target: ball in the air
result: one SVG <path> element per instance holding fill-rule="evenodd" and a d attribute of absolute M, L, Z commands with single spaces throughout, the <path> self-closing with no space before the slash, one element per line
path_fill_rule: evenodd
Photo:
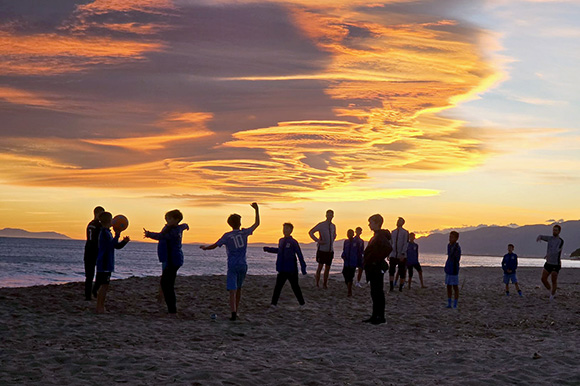
<path fill-rule="evenodd" d="M 128 219 L 123 215 L 116 215 L 112 220 L 112 226 L 115 232 L 121 232 L 127 229 L 129 224 Z"/>

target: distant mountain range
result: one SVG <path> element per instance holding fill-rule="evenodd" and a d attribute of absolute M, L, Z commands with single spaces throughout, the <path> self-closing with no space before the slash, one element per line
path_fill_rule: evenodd
<path fill-rule="evenodd" d="M 72 239 L 66 235 L 55 232 L 31 232 L 21 229 L 9 228 L 0 229 L 0 237 L 24 238 L 47 239 Z"/>
<path fill-rule="evenodd" d="M 514 244 L 515 248 L 514 252 L 520 256 L 535 257 L 543 257 L 546 252 L 546 242 L 536 242 L 537 235 L 552 235 L 552 225 L 527 225 L 519 227 L 505 226 L 487 226 L 478 228 L 474 230 L 464 231 L 459 230 L 460 235 L 459 242 L 463 254 L 472 255 L 503 256 L 507 251 L 507 244 Z M 580 246 L 580 220 L 560 222 L 562 229 L 561 236 L 564 240 L 563 252 L 567 257 Z M 427 253 L 446 253 L 446 247 L 448 243 L 448 233 L 434 233 L 429 236 L 418 238 L 417 242 L 420 247 L 420 252 Z"/>

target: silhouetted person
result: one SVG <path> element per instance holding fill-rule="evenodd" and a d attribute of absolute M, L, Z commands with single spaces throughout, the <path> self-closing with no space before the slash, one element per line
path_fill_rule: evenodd
<path fill-rule="evenodd" d="M 392 242 L 392 251 L 390 255 L 389 262 L 390 267 L 389 269 L 390 291 L 393 291 L 394 287 L 394 276 L 398 266 L 398 273 L 400 280 L 399 291 L 402 291 L 405 282 L 406 274 L 406 256 L 409 236 L 409 232 L 403 228 L 405 220 L 399 216 L 396 229 L 391 232 Z"/>
<path fill-rule="evenodd" d="M 561 226 L 557 224 L 553 226 L 553 236 L 541 235 L 537 237 L 537 241 L 546 241 L 547 243 L 546 262 L 543 269 L 541 280 L 544 285 L 550 292 L 550 300 L 553 301 L 557 288 L 557 280 L 559 272 L 561 268 L 561 256 L 564 240 L 559 237 L 561 230 Z M 548 277 L 551 277 L 552 285 L 548 282 Z"/>
<path fill-rule="evenodd" d="M 248 269 L 246 257 L 247 243 L 247 239 L 260 224 L 259 205 L 255 202 L 251 204 L 255 211 L 255 222 L 250 228 L 241 228 L 241 217 L 238 213 L 230 215 L 227 221 L 232 228 L 232 231 L 226 233 L 214 244 L 207 246 L 199 246 L 204 250 L 211 250 L 226 245 L 228 270 L 227 271 L 227 289 L 229 292 L 229 300 L 231 311 L 231 321 L 237 320 L 237 315 L 242 292 L 242 287 Z"/>
<path fill-rule="evenodd" d="M 90 221 L 86 229 L 86 241 L 84 253 L 85 278 L 85 299 L 88 301 L 92 300 L 92 294 L 96 299 L 98 287 L 93 290 L 93 281 L 95 274 L 96 263 L 98 254 L 98 240 L 101 229 L 101 224 L 98 219 L 99 215 L 105 211 L 103 207 L 98 206 L 93 209 L 94 216 L 93 220 Z"/>
<path fill-rule="evenodd" d="M 305 303 L 299 283 L 297 259 L 299 260 L 302 274 L 306 276 L 306 264 L 298 242 L 291 236 L 294 226 L 290 223 L 283 223 L 283 231 L 284 237 L 280 239 L 277 248 L 266 247 L 262 248 L 265 252 L 277 254 L 276 265 L 276 269 L 278 273 L 274 290 L 271 302 L 271 307 L 276 307 L 283 287 L 287 279 L 290 283 L 293 291 L 300 305 L 304 305 Z"/>
<path fill-rule="evenodd" d="M 381 324 L 386 322 L 385 315 L 385 297 L 383 288 L 384 274 L 389 269 L 386 260 L 392 250 L 391 241 L 391 236 L 388 230 L 381 229 L 383 222 L 383 216 L 376 214 L 369 218 L 369 228 L 375 233 L 369 241 L 365 249 L 363 262 L 367 280 L 370 284 L 371 299 L 373 304 L 371 317 L 363 321 L 372 324 Z"/>
<path fill-rule="evenodd" d="M 363 231 L 361 227 L 357 227 L 355 230 L 355 235 L 354 239 L 357 243 L 360 248 L 358 254 L 357 266 L 358 270 L 357 274 L 357 278 L 355 286 L 361 288 L 362 286 L 360 282 L 362 277 L 363 269 L 363 258 L 365 245 L 364 247 L 364 240 L 360 237 Z"/>
<path fill-rule="evenodd" d="M 184 230 L 189 230 L 188 224 L 178 224 L 183 220 L 183 215 L 178 209 L 167 212 L 165 215 L 166 224 L 161 232 L 157 233 L 148 231 L 144 229 L 144 237 L 158 240 L 158 257 L 163 269 L 160 284 L 163 295 L 168 308 L 168 313 L 173 315 L 177 313 L 175 289 L 174 288 L 178 269 L 184 264 L 184 257 L 182 249 L 182 236 Z"/>
<path fill-rule="evenodd" d="M 317 244 L 317 248 L 316 259 L 318 266 L 315 276 L 316 286 L 319 287 L 320 275 L 323 267 L 325 268 L 324 275 L 323 288 L 327 288 L 329 273 L 334 255 L 333 243 L 336 238 L 336 228 L 332 221 L 335 213 L 331 210 L 327 210 L 326 215 L 326 220 L 318 224 L 309 231 L 309 235 Z M 318 232 L 319 238 L 314 234 Z"/>
<path fill-rule="evenodd" d="M 448 301 L 447 308 L 457 308 L 458 304 L 459 290 L 458 283 L 459 285 L 459 274 L 461 253 L 461 249 L 458 243 L 459 233 L 455 231 L 451 231 L 449 235 L 449 242 L 447 252 L 448 257 L 446 261 L 444 269 L 445 274 L 445 282 L 447 289 L 447 295 Z M 452 290 L 454 293 L 453 307 L 452 304 Z"/>

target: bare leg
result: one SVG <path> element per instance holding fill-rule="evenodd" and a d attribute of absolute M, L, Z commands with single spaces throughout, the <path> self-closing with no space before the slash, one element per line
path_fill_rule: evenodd
<path fill-rule="evenodd" d="M 456 300 L 458 300 L 459 296 L 459 289 L 458 285 L 453 285 L 454 295 L 455 295 L 454 298 Z"/>
<path fill-rule="evenodd" d="M 348 297 L 352 297 L 352 287 L 353 283 L 352 282 L 348 282 L 350 283 L 347 283 L 348 294 L 347 295 Z"/>
<path fill-rule="evenodd" d="M 106 298 L 106 294 L 108 290 L 109 284 L 102 284 L 99 289 L 98 291 L 97 300 L 97 305 L 96 312 L 100 314 L 105 313 L 105 306 L 104 308 Z"/>
<path fill-rule="evenodd" d="M 423 279 L 422 271 L 420 271 L 418 272 L 421 284 L 421 288 L 426 288 L 424 284 Z"/>
<path fill-rule="evenodd" d="M 451 285 L 447 285 L 447 297 L 449 300 L 452 296 L 452 287 Z"/>
<path fill-rule="evenodd" d="M 357 282 L 360 282 L 362 277 L 363 269 L 359 267 L 358 270 Z"/>
<path fill-rule="evenodd" d="M 229 300 L 231 312 L 237 312 L 237 308 L 236 295 L 237 290 L 230 290 L 229 293 Z"/>
<path fill-rule="evenodd" d="M 318 267 L 316 272 L 315 275 L 315 282 L 317 287 L 319 287 L 320 275 L 324 264 L 318 263 Z"/>
<path fill-rule="evenodd" d="M 507 284 L 505 284 L 505 291 L 508 292 L 509 292 L 509 283 Z"/>
<path fill-rule="evenodd" d="M 542 282 L 546 288 L 546 289 L 551 290 L 551 287 L 547 279 L 550 274 L 546 269 L 543 269 L 541 279 Z"/>
<path fill-rule="evenodd" d="M 327 264 L 326 266 L 325 264 L 324 279 L 323 284 L 323 288 L 325 289 L 329 288 L 327 286 L 328 282 L 330 267 L 331 266 Z"/>
<path fill-rule="evenodd" d="M 520 291 L 520 289 L 518 283 L 515 283 L 515 287 L 518 292 Z"/>
<path fill-rule="evenodd" d="M 240 288 L 238 288 L 236 292 L 236 313 L 239 309 L 239 306 L 241 298 L 242 293 L 242 289 Z"/>
<path fill-rule="evenodd" d="M 398 270 L 394 278 L 395 283 L 396 282 L 398 282 L 400 276 Z"/>
<path fill-rule="evenodd" d="M 556 292 L 557 288 L 557 281 L 558 273 L 556 272 L 552 272 L 551 275 L 552 283 L 552 287 L 551 292 L 552 296 L 554 296 Z"/>
<path fill-rule="evenodd" d="M 158 293 L 157 298 L 158 303 L 160 304 L 164 303 L 164 297 L 163 290 L 160 284 Z"/>
<path fill-rule="evenodd" d="M 409 276 L 408 284 L 408 288 L 411 289 L 412 279 L 412 278 L 413 277 Z"/>

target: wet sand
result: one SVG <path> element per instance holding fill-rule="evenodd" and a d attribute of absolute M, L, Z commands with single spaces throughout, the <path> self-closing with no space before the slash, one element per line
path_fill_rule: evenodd
<path fill-rule="evenodd" d="M 268 309 L 276 277 L 270 276 L 247 276 L 238 322 L 229 322 L 228 297 L 223 276 L 178 276 L 176 285 L 179 319 L 168 318 L 164 304 L 157 304 L 158 277 L 132 278 L 112 282 L 107 301 L 108 314 L 94 315 L 95 302 L 84 301 L 83 283 L 22 288 L 0 288 L 0 332 L 2 339 L 0 354 L 0 384 L 158 384 L 162 383 L 215 385 L 292 384 L 324 385 L 413 384 L 580 384 L 580 269 L 562 269 L 556 302 L 549 303 L 548 292 L 540 284 L 541 268 L 520 268 L 517 273 L 525 297 L 505 296 L 501 268 L 462 268 L 460 274 L 460 298 L 458 310 L 447 309 L 442 267 L 424 269 L 427 288 L 422 290 L 415 282 L 412 289 L 387 293 L 387 324 L 376 326 L 361 323 L 371 311 L 369 287 L 355 288 L 353 298 L 346 298 L 346 289 L 341 276 L 332 276 L 329 290 L 316 289 L 311 274 L 300 279 L 307 305 L 299 307 L 287 282 L 276 310 Z"/>

